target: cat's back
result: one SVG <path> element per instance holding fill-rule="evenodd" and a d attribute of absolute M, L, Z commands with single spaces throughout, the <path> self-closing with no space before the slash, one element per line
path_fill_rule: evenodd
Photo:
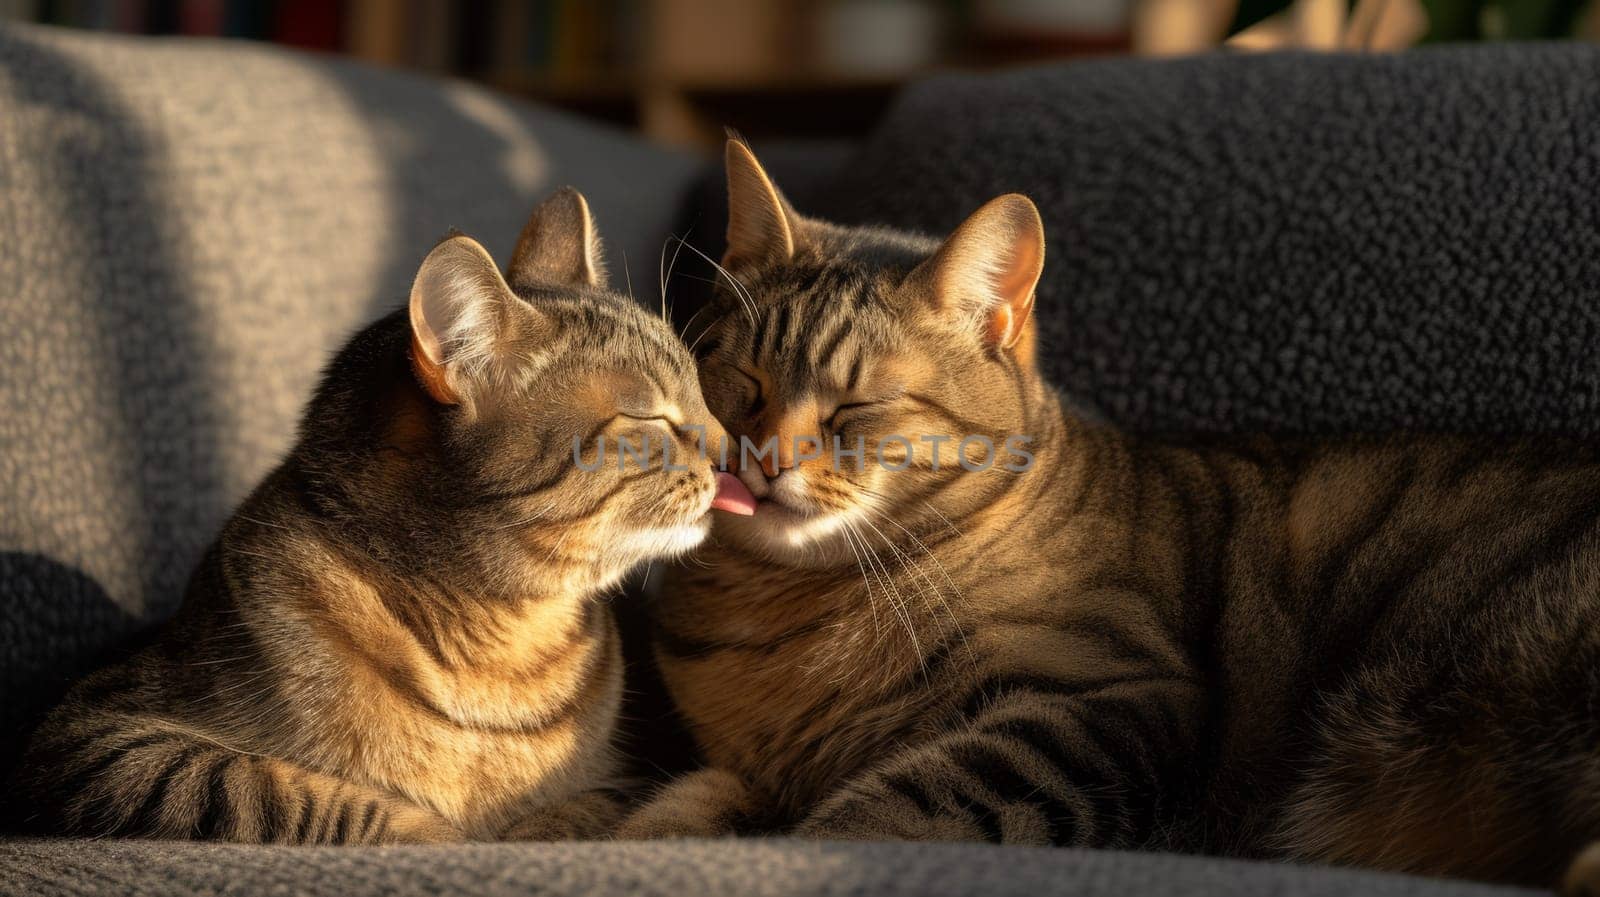
<path fill-rule="evenodd" d="M 1538 693 L 1537 716 L 1578 719 L 1589 697 L 1550 687 L 1562 679 L 1541 657 L 1600 658 L 1590 622 L 1600 610 L 1600 448 L 1591 442 L 1557 437 L 1509 439 L 1453 435 L 1391 434 L 1330 438 L 1258 437 L 1152 441 L 1142 449 L 1149 463 L 1166 463 L 1189 502 L 1172 526 L 1202 548 L 1188 600 L 1205 609 L 1190 636 L 1191 649 L 1215 687 L 1217 714 L 1210 782 L 1211 806 L 1202 847 L 1255 851 L 1271 841 L 1281 808 L 1256 799 L 1286 789 L 1327 757 L 1389 756 L 1399 743 L 1448 744 L 1469 737 L 1515 745 L 1513 717 L 1533 710 L 1508 698 Z"/>
<path fill-rule="evenodd" d="M 1462 435 L 1381 434 L 1326 438 L 1256 436 L 1145 441 L 1130 450 L 1168 498 L 1150 520 L 1187 554 L 1182 604 L 1206 609 L 1194 616 L 1196 653 L 1222 658 L 1255 693 L 1298 684 L 1311 694 L 1358 659 L 1501 609 L 1536 582 L 1544 599 L 1568 604 L 1577 620 L 1600 604 L 1600 444 L 1565 437 L 1501 439 Z"/>
<path fill-rule="evenodd" d="M 1106 474 L 1113 502 L 1152 530 L 1199 531 L 1208 550 L 1256 565 L 1287 564 L 1292 591 L 1327 591 L 1331 583 L 1322 574 L 1364 560 L 1393 559 L 1405 536 L 1426 537 L 1411 553 L 1432 556 L 1519 529 L 1563 527 L 1580 542 L 1594 519 L 1600 519 L 1600 442 L 1559 436 L 1502 438 L 1467 435 L 1392 433 L 1335 436 L 1211 435 L 1121 437 L 1121 458 L 1095 473 Z"/>

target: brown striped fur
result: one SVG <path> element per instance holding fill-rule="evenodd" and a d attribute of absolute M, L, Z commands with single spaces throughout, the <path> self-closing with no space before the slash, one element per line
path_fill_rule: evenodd
<path fill-rule="evenodd" d="M 705 535 L 714 485 L 709 467 L 670 472 L 662 464 L 583 471 L 573 461 L 573 438 L 642 434 L 674 436 L 667 423 L 714 423 L 699 397 L 691 358 L 665 323 L 603 288 L 587 206 L 569 189 L 539 207 L 520 241 L 507 284 L 481 247 L 461 235 L 440 243 L 420 269 L 410 305 L 363 330 L 333 361 L 305 416 L 296 448 L 226 523 L 192 582 L 182 607 L 149 647 L 81 682 L 34 735 L 16 785 L 38 831 L 290 843 L 358 843 L 595 836 L 614 821 L 612 739 L 623 682 L 619 636 L 604 596 L 635 563 L 685 550 Z"/>
<path fill-rule="evenodd" d="M 1030 434 L 1036 463 L 1023 472 L 929 469 L 925 457 L 901 474 L 790 458 L 744 474 L 763 504 L 753 519 L 721 519 L 698 564 L 678 570 L 658 613 L 657 651 L 667 683 L 709 764 L 624 822 L 625 834 L 656 836 L 763 827 L 822 837 L 944 839 L 1158 848 L 1314 860 L 1532 884 L 1555 884 L 1600 826 L 1600 451 L 1562 440 L 1475 440 L 1443 436 L 1204 440 L 1134 436 L 1077 411 L 1038 377 L 1027 316 L 1043 233 L 1019 196 L 996 199 L 943 244 L 889 231 L 841 228 L 796 216 L 742 144 L 730 143 L 730 282 L 701 341 L 701 379 L 708 403 L 732 433 L 817 435 Z M 1573 866 L 1572 891 L 1597 881 L 1594 859 Z"/>

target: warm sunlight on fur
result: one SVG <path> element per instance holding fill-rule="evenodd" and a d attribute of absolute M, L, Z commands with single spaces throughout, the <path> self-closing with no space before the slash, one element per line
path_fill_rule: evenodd
<path fill-rule="evenodd" d="M 1034 363 L 1033 288 L 1044 264 L 1044 228 L 1028 199 L 1006 194 L 977 209 L 942 242 L 873 228 L 844 228 L 798 216 L 740 141 L 729 143 L 730 230 L 721 296 L 698 343 L 699 376 L 709 406 L 735 437 L 778 446 L 740 471 L 759 504 L 751 519 L 719 518 L 706 548 L 670 577 L 656 616 L 656 648 L 664 678 L 708 765 L 668 786 L 621 825 L 624 835 L 657 837 L 774 830 L 823 839 L 961 840 L 1252 854 L 1537 885 L 1593 893 L 1596 839 L 1593 670 L 1600 646 L 1590 622 L 1600 578 L 1600 448 L 1558 438 L 1501 442 L 1405 434 L 1332 438 L 1155 436 L 1125 431 L 1079 412 L 1044 383 Z M 1000 455 L 1005 434 L 1029 436 L 1027 466 L 933 464 L 931 441 L 984 435 Z M 867 444 L 862 466 L 816 457 L 806 446 Z"/>
<path fill-rule="evenodd" d="M 623 688 L 622 640 L 604 595 L 640 562 L 679 556 L 703 542 L 724 481 L 706 462 L 669 468 L 665 455 L 690 455 L 694 440 L 672 424 L 722 432 L 700 399 L 692 358 L 668 325 L 625 297 L 603 291 L 596 230 L 583 197 L 571 189 L 557 192 L 530 217 L 504 277 L 481 244 L 461 234 L 444 239 L 422 262 L 407 306 L 363 330 L 336 356 L 306 413 L 298 445 L 225 526 L 177 616 L 151 648 L 84 681 L 39 729 L 25 759 L 20 791 L 37 807 L 36 827 L 57 833 L 300 843 L 372 843 L 591 837 L 607 832 L 616 815 L 613 741 Z M 648 437 L 658 449 L 633 465 L 578 463 L 602 453 L 602 442 Z"/>

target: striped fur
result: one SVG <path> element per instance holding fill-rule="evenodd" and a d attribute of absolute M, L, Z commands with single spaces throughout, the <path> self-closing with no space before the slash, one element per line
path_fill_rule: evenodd
<path fill-rule="evenodd" d="M 462 236 L 447 240 L 425 262 L 412 304 L 359 333 L 333 361 L 304 418 L 298 445 L 228 521 L 194 578 L 180 610 L 147 648 L 79 683 L 33 736 L 15 787 L 40 832 L 284 843 L 360 843 L 594 836 L 613 825 L 617 806 L 608 790 L 623 668 L 618 630 L 603 597 L 635 563 L 686 549 L 704 535 L 714 486 L 710 469 L 667 471 L 656 456 L 646 468 L 583 470 L 573 462 L 573 435 L 586 438 L 672 434 L 660 416 L 715 426 L 698 395 L 692 360 L 669 328 L 627 299 L 600 291 L 592 265 L 569 257 L 592 249 L 586 206 L 570 191 L 540 207 L 533 239 L 565 241 L 566 253 L 519 245 L 514 295 L 481 249 Z M 423 329 L 449 325 L 448 339 Z"/>
<path fill-rule="evenodd" d="M 1485 441 L 1440 436 L 1206 440 L 1147 437 L 1123 432 L 1072 409 L 1038 377 L 1029 326 L 1008 349 L 980 325 L 939 314 L 921 271 L 938 244 L 888 232 L 839 228 L 797 217 L 779 198 L 776 213 L 789 221 L 793 252 L 729 251 L 740 289 L 722 297 L 702 341 L 701 376 L 708 402 L 732 433 L 837 435 L 1029 433 L 1036 462 L 1023 473 L 918 464 L 904 472 L 831 470 L 826 460 L 797 462 L 785 509 L 764 507 L 754 518 L 720 520 L 699 565 L 679 569 L 657 615 L 657 650 L 666 680 L 720 788 L 670 787 L 622 826 L 640 837 L 770 828 L 820 837 L 921 839 L 1154 848 L 1304 859 L 1531 884 L 1554 884 L 1600 826 L 1600 451 L 1561 440 Z M 1593 859 L 1573 866 L 1573 892 L 1598 880 Z"/>

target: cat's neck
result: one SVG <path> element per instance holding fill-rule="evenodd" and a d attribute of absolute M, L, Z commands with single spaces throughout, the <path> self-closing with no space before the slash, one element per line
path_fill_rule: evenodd
<path fill-rule="evenodd" d="M 294 471 L 280 469 L 228 524 L 222 541 L 233 565 L 250 568 L 250 580 L 269 581 L 278 587 L 258 590 L 257 601 L 276 596 L 313 596 L 306 610 L 325 623 L 352 633 L 369 627 L 375 618 L 387 620 L 438 656 L 459 664 L 500 657 L 525 663 L 541 633 L 558 632 L 603 599 L 610 584 L 593 565 L 561 563 L 535 556 L 495 559 L 473 557 L 471 551 L 459 551 L 450 564 L 423 566 L 407 563 L 417 547 L 390 543 L 379 533 L 356 533 L 339 518 L 320 514 L 289 487 Z M 273 561 L 294 558 L 294 565 Z"/>
<path fill-rule="evenodd" d="M 993 500 L 977 509 L 965 519 L 968 529 L 1004 534 L 1009 544 L 1020 550 L 1045 541 L 1059 528 L 1062 520 L 1096 485 L 1092 469 L 1109 455 L 1120 454 L 1127 442 L 1124 433 L 1080 408 L 1042 382 L 1036 382 L 1028 409 L 1028 420 L 1025 427 L 1031 459 L 1024 469 L 1011 474 L 1011 480 Z"/>

